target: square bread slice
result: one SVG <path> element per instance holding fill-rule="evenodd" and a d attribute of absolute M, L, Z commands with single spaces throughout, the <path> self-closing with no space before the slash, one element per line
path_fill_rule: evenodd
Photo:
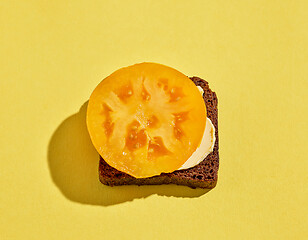
<path fill-rule="evenodd" d="M 193 188 L 200 188 L 211 189 L 215 187 L 217 182 L 219 163 L 218 140 L 218 113 L 217 106 L 218 102 L 216 94 L 209 87 L 208 82 L 197 77 L 191 77 L 190 79 L 194 82 L 196 86 L 200 86 L 204 90 L 203 99 L 204 99 L 207 111 L 207 116 L 212 122 L 215 127 L 215 133 L 216 139 L 213 151 L 200 163 L 194 167 L 187 169 L 179 170 L 169 173 L 163 173 L 157 176 L 145 178 L 136 178 L 114 168 L 107 164 L 102 157 L 100 157 L 99 170 L 99 178 L 102 183 L 109 186 L 132 185 L 152 185 L 171 184 L 184 185 Z"/>

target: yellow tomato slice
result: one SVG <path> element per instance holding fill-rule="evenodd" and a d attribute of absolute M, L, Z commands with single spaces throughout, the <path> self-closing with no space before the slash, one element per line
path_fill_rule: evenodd
<path fill-rule="evenodd" d="M 92 141 L 97 151 L 110 166 L 138 178 L 148 177 L 174 171 L 180 168 L 183 164 L 192 154 L 200 144 L 206 123 L 206 111 L 205 104 L 196 86 L 187 76 L 172 68 L 157 63 L 141 63 L 118 70 L 103 80 L 94 90 L 89 101 L 87 113 L 87 126 Z"/>

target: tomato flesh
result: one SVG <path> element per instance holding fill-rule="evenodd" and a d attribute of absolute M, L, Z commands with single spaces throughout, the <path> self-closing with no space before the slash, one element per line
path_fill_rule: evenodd
<path fill-rule="evenodd" d="M 87 113 L 87 126 L 92 141 L 96 149 L 108 164 L 117 169 L 138 178 L 148 177 L 161 174 L 163 172 L 171 172 L 180 168 L 183 164 L 192 154 L 200 144 L 206 123 L 206 110 L 204 102 L 197 88 L 191 80 L 183 74 L 172 68 L 157 63 L 141 63 L 118 70 L 103 80 L 94 90 L 89 101 Z"/>

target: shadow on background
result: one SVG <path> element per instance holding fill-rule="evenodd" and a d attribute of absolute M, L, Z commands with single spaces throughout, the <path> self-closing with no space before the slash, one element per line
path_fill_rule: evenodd
<path fill-rule="evenodd" d="M 193 189 L 183 186 L 170 185 L 148 186 L 127 186 L 109 187 L 104 185 L 99 182 L 98 173 L 99 156 L 92 144 L 86 128 L 86 112 L 88 101 L 82 105 L 79 112 L 69 117 L 61 123 L 54 133 L 50 141 L 48 149 L 48 162 L 51 175 L 54 182 L 68 200 L 85 204 L 108 206 L 132 200 L 136 198 L 144 198 L 153 194 L 157 194 L 162 196 L 185 197 L 193 198 L 198 197 L 209 191 L 205 189 Z"/>

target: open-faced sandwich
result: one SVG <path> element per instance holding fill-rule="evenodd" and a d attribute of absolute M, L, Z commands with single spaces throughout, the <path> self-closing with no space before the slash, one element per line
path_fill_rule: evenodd
<path fill-rule="evenodd" d="M 102 183 L 110 186 L 121 185 L 132 185 L 175 184 L 188 186 L 194 188 L 214 188 L 217 182 L 217 174 L 219 165 L 217 111 L 217 98 L 215 93 L 210 90 L 207 82 L 197 77 L 188 77 L 174 69 L 157 63 L 141 63 L 117 70 L 98 84 L 90 98 L 87 111 L 87 126 L 93 144 L 100 156 L 99 171 L 99 178 Z"/>

